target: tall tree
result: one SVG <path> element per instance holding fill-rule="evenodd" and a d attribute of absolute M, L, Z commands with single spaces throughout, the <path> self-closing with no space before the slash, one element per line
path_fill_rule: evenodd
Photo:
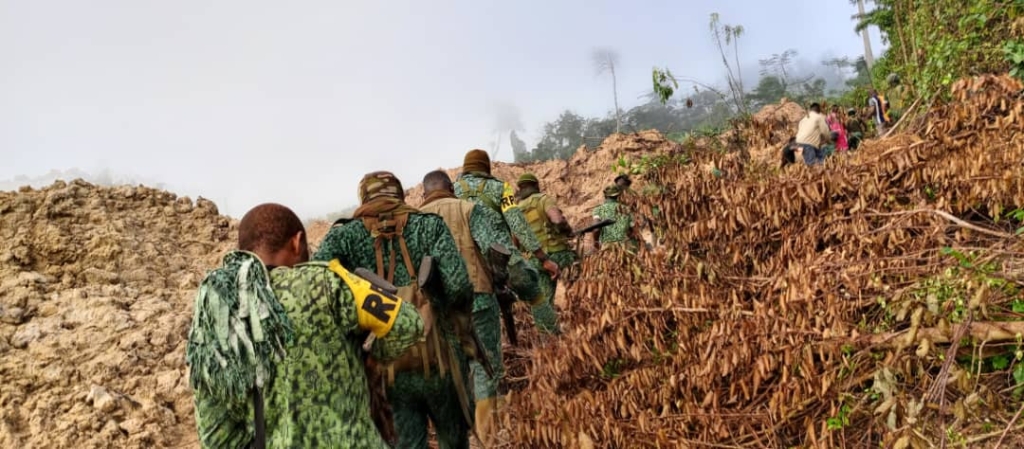
<path fill-rule="evenodd" d="M 594 50 L 592 55 L 593 63 L 598 76 L 604 73 L 610 73 L 613 83 L 613 94 L 616 122 L 615 132 L 620 132 L 621 121 L 620 110 L 617 98 L 617 88 L 616 67 L 618 66 L 619 56 L 615 51 L 607 48 L 601 48 Z"/>
<path fill-rule="evenodd" d="M 513 151 L 514 161 L 521 162 L 528 158 L 529 158 L 529 150 L 528 150 L 525 142 L 519 138 L 515 130 L 510 131 L 510 143 Z"/>
<path fill-rule="evenodd" d="M 505 134 L 511 131 L 523 131 L 524 128 L 522 123 L 520 110 L 514 103 L 508 102 L 495 102 L 490 105 L 493 120 L 492 130 L 496 135 L 493 145 L 491 155 L 491 160 L 496 160 Z"/>
<path fill-rule="evenodd" d="M 822 61 L 821 64 L 830 67 L 835 67 L 838 75 L 842 78 L 844 74 L 843 69 L 852 65 L 848 57 L 839 57 L 829 58 Z"/>
<path fill-rule="evenodd" d="M 744 90 L 738 55 L 738 39 L 744 32 L 744 28 L 740 25 L 722 24 L 718 13 L 712 13 L 709 24 L 709 28 L 716 44 L 727 72 L 728 84 L 738 111 L 745 114 L 748 110 L 744 96 Z M 732 44 L 736 68 L 734 73 L 733 67 L 729 62 L 726 48 Z"/>
<path fill-rule="evenodd" d="M 776 53 L 769 58 L 758 60 L 761 67 L 761 77 L 773 76 L 780 81 L 785 91 L 792 82 L 789 76 L 788 66 L 792 63 L 792 58 L 798 55 L 796 49 L 787 49 L 781 54 Z"/>
<path fill-rule="evenodd" d="M 860 29 L 864 46 L 864 57 L 868 70 L 870 71 L 874 64 L 874 60 L 873 56 L 868 28 L 866 26 Z M 864 18 L 866 13 L 865 10 L 865 0 L 850 0 L 851 4 L 856 4 L 858 7 L 858 18 Z"/>

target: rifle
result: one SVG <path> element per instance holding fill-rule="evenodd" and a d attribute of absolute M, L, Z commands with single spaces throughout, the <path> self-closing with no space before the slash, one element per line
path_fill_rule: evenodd
<path fill-rule="evenodd" d="M 608 226 L 613 224 L 617 221 L 613 219 L 603 219 L 585 227 L 572 232 L 573 237 L 578 237 L 585 234 Z"/>
<path fill-rule="evenodd" d="M 494 243 L 489 247 L 485 256 L 491 275 L 493 288 L 497 299 L 505 329 L 506 335 L 511 345 L 517 346 L 517 333 L 512 306 L 518 298 L 509 288 L 508 283 L 509 278 L 508 265 L 511 255 L 509 249 L 498 243 Z"/>
<path fill-rule="evenodd" d="M 371 349 L 376 337 L 371 332 L 363 343 L 363 361 L 370 389 L 370 406 L 371 418 L 382 437 L 393 446 L 397 440 L 397 435 L 394 424 L 391 406 L 385 392 L 382 374 L 369 359 Z M 368 281 L 373 289 L 388 295 L 396 295 L 398 288 L 375 273 L 361 267 L 354 270 L 354 274 Z"/>
<path fill-rule="evenodd" d="M 580 238 L 587 233 L 595 231 L 614 224 L 617 221 L 613 219 L 604 219 L 572 232 L 572 237 L 575 237 L 575 243 L 574 248 L 579 254 Z"/>
<path fill-rule="evenodd" d="M 472 319 L 472 296 L 468 302 L 468 310 L 447 310 L 443 316 L 447 316 L 460 340 L 468 358 L 476 361 L 482 366 L 489 377 L 493 378 L 495 374 L 494 369 L 489 360 L 486 351 L 475 330 Z M 418 281 L 422 288 L 433 297 L 444 294 L 443 288 L 438 283 L 440 282 L 436 273 L 434 260 L 432 256 L 424 256 L 421 260 L 418 276 Z"/>

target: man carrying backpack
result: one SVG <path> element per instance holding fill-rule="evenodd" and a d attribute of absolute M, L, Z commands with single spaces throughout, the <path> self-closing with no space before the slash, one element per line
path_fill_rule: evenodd
<path fill-rule="evenodd" d="M 473 286 L 457 245 L 442 218 L 436 215 L 423 213 L 404 203 L 404 191 L 400 182 L 392 173 L 381 171 L 367 174 L 360 182 L 358 190 L 361 204 L 350 220 L 341 220 L 328 232 L 314 257 L 315 261 L 337 259 L 346 267 L 369 269 L 399 287 L 399 296 L 407 295 L 422 312 L 427 329 L 425 337 L 395 361 L 377 365 L 392 409 L 398 448 L 428 448 L 428 419 L 433 422 L 440 448 L 468 448 L 472 422 L 467 356 L 483 357 L 482 349 L 467 342 L 476 338 L 472 326 Z"/>
<path fill-rule="evenodd" d="M 484 150 L 474 149 L 465 154 L 462 170 L 454 184 L 454 192 L 458 198 L 465 199 L 501 212 L 512 235 L 522 249 L 540 261 L 542 267 L 552 278 L 557 277 L 559 269 L 557 263 L 551 260 L 541 247 L 537 237 L 532 231 L 522 212 L 517 206 L 517 201 L 514 190 L 511 185 L 492 176 L 489 156 Z"/>
<path fill-rule="evenodd" d="M 572 234 L 572 229 L 553 199 L 540 191 L 538 178 L 530 173 L 525 173 L 517 180 L 519 205 L 531 229 L 542 245 L 542 250 L 556 263 L 561 271 L 578 259 L 577 255 L 569 246 L 569 238 Z M 560 330 L 557 323 L 557 316 L 553 304 L 557 281 L 555 277 L 549 278 L 542 277 L 541 282 L 544 297 L 534 304 L 533 311 L 535 322 L 542 331 L 559 334 Z"/>
<path fill-rule="evenodd" d="M 891 122 L 889 111 L 889 101 L 875 89 L 871 88 L 869 92 L 868 104 L 871 109 L 875 124 L 878 137 L 883 137 L 886 133 L 890 126 Z"/>
<path fill-rule="evenodd" d="M 422 337 L 425 325 L 415 309 L 398 297 L 378 291 L 365 280 L 348 272 L 337 262 L 308 262 L 308 248 L 303 224 L 291 210 L 278 204 L 262 204 L 249 211 L 239 223 L 239 250 L 227 253 L 222 266 L 208 273 L 197 293 L 185 356 L 191 369 L 190 383 L 195 395 L 195 413 L 202 448 L 283 447 L 387 448 L 369 413 L 370 399 L 360 345 L 369 333 L 376 338 L 372 356 L 385 361 L 395 358 Z"/>
<path fill-rule="evenodd" d="M 496 244 L 510 251 L 508 266 L 494 268 L 506 272 L 512 288 L 522 297 L 533 298 L 539 293 L 537 289 L 537 275 L 515 251 L 511 237 L 505 229 L 504 219 L 501 214 L 482 205 L 455 197 L 453 184 L 446 172 L 439 170 L 428 173 L 423 179 L 424 201 L 420 208 L 421 212 L 437 214 L 442 217 L 452 234 L 467 267 L 474 291 L 473 322 L 487 353 L 487 358 L 494 370 L 493 377 L 488 375 L 480 364 L 474 362 L 470 364 L 474 382 L 474 395 L 476 403 L 475 423 L 477 431 L 485 447 L 492 447 L 495 442 L 497 427 L 495 412 L 497 407 L 498 385 L 504 371 L 501 349 L 501 318 L 495 290 L 503 286 L 493 284 L 503 277 L 504 273 L 493 273 L 486 251 L 491 251 L 492 245 Z M 533 289 L 524 292 L 522 286 L 524 278 L 527 288 Z"/>

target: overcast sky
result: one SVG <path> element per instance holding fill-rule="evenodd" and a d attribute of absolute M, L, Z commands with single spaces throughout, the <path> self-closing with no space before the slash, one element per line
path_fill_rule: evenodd
<path fill-rule="evenodd" d="M 513 104 L 521 111 L 527 142 L 532 146 L 542 125 L 567 107 L 585 115 L 601 115 L 612 109 L 610 80 L 595 75 L 589 57 L 595 47 L 611 47 L 620 54 L 619 97 L 624 109 L 638 104 L 637 97 L 650 90 L 651 66 L 668 66 L 677 74 L 717 83 L 725 73 L 708 31 L 709 13 L 719 12 L 723 22 L 743 25 L 747 33 L 740 39 L 740 59 L 750 63 L 792 47 L 812 63 L 828 55 L 859 57 L 864 49 L 849 17 L 856 11 L 846 0 L 623 0 L 619 1 L 535 0 L 272 1 L 260 0 L 0 0 L 0 181 L 20 175 L 39 176 L 53 169 L 104 170 L 161 183 L 178 194 L 213 198 L 223 212 L 238 216 L 262 201 L 282 202 L 304 217 L 319 216 L 355 203 L 358 178 L 371 170 L 392 169 L 410 188 L 431 168 L 459 166 L 467 149 L 489 148 L 494 139 L 493 104 Z M 512 159 L 507 140 L 498 159 Z M 882 49 L 876 33 L 872 39 L 876 56 Z"/>

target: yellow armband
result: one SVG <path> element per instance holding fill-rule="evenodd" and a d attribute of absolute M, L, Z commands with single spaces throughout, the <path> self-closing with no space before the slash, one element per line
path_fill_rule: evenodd
<path fill-rule="evenodd" d="M 397 318 L 403 300 L 396 296 L 389 294 L 378 288 L 368 281 L 348 271 L 336 259 L 329 262 L 329 269 L 340 276 L 349 288 L 352 293 L 355 303 L 359 327 L 372 333 L 378 338 L 386 336 L 393 326 Z"/>
<path fill-rule="evenodd" d="M 512 208 L 517 206 L 517 202 L 514 190 L 512 186 L 509 183 L 505 182 L 503 186 L 503 191 L 501 201 L 501 208 L 503 213 Z"/>

